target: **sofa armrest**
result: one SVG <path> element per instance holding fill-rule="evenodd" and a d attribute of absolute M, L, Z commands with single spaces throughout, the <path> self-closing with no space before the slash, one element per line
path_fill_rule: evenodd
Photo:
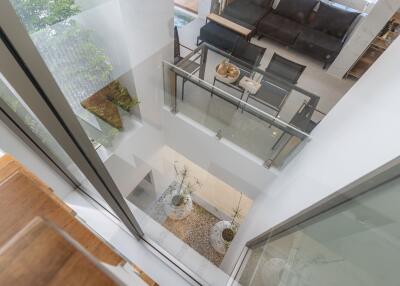
<path fill-rule="evenodd" d="M 358 15 L 354 21 L 352 23 L 344 35 L 341 40 L 342 44 L 342 45 L 347 42 L 348 39 L 352 33 L 356 28 L 364 19 L 367 14 L 363 13 L 359 15 Z"/>

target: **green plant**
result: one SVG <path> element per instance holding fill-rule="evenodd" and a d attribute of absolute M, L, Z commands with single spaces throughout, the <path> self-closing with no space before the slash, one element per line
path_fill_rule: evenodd
<path fill-rule="evenodd" d="M 137 97 L 131 97 L 127 88 L 121 85 L 119 81 L 115 80 L 109 84 L 110 94 L 106 97 L 110 100 L 115 104 L 119 106 L 124 110 L 128 112 L 132 109 L 131 108 L 139 104 L 140 103 Z"/>
<path fill-rule="evenodd" d="M 237 206 L 232 209 L 233 213 L 231 221 L 231 225 L 234 226 L 236 227 L 235 234 L 238 227 L 238 223 L 237 220 L 241 218 L 241 211 L 240 206 L 243 193 L 241 191 L 240 196 Z"/>
<path fill-rule="evenodd" d="M 93 94 L 100 88 L 108 84 L 112 79 L 112 72 L 113 68 L 109 59 L 104 50 L 99 47 L 96 35 L 92 30 L 83 27 L 73 18 L 80 13 L 81 9 L 76 5 L 74 0 L 11 0 L 12 4 L 35 44 L 74 111 L 81 119 L 90 118 L 90 114 L 81 109 L 80 102 Z M 96 135 L 96 141 L 102 143 L 108 143 L 116 134 L 117 130 L 113 128 L 102 128 L 103 133 L 100 137 Z"/>
<path fill-rule="evenodd" d="M 187 195 L 190 195 L 197 190 L 197 188 L 201 187 L 201 184 L 199 180 L 195 177 L 191 178 L 190 173 L 188 168 L 185 164 L 181 167 L 179 166 L 179 162 L 175 161 L 174 164 L 174 169 L 176 177 L 177 187 L 176 189 L 178 193 L 175 195 L 181 198 L 176 198 L 177 202 L 182 203 L 186 202 L 181 200 L 187 200 Z"/>
<path fill-rule="evenodd" d="M 241 191 L 239 200 L 237 206 L 233 208 L 233 212 L 229 227 L 223 230 L 222 235 L 224 239 L 225 248 L 227 249 L 237 232 L 239 225 L 240 224 L 236 221 L 241 217 L 241 211 L 240 206 L 243 193 Z"/>
<path fill-rule="evenodd" d="M 91 86 L 85 82 L 93 83 L 101 81 L 105 85 L 111 81 L 112 66 L 109 59 L 104 50 L 100 48 L 96 43 L 95 33 L 88 29 L 84 28 L 75 20 L 71 17 L 76 15 L 81 12 L 79 7 L 75 4 L 74 0 L 11 0 L 14 7 L 17 13 L 26 27 L 41 54 L 44 58 L 60 87 L 67 97 L 79 97 L 81 92 L 85 96 L 84 87 Z M 74 100 L 68 98 L 70 102 Z M 84 98 L 80 98 L 79 102 Z"/>
<path fill-rule="evenodd" d="M 25 25 L 27 29 L 30 34 L 38 31 L 50 26 L 52 26 L 69 18 L 79 13 L 80 11 L 79 7 L 76 5 L 74 0 L 10 0 L 17 14 Z"/>

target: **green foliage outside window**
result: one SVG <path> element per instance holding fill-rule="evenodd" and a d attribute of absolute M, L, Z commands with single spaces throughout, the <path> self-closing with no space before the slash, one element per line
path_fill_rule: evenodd
<path fill-rule="evenodd" d="M 10 0 L 13 6 L 21 20 L 25 25 L 27 29 L 30 34 L 38 31 L 55 24 L 65 20 L 79 13 L 80 11 L 79 7 L 75 4 L 74 0 Z"/>
<path fill-rule="evenodd" d="M 80 105 L 80 101 L 92 94 L 87 94 L 87 88 L 91 86 L 106 85 L 111 81 L 112 66 L 109 59 L 104 50 L 97 46 L 94 32 L 86 28 L 79 24 L 73 17 L 79 14 L 82 10 L 76 5 L 74 0 L 10 0 L 22 22 L 25 26 L 43 57 L 61 89 L 76 112 Z M 101 130 L 103 138 L 96 138 L 97 142 L 109 144 L 112 139 L 118 132 L 116 129 L 107 127 Z M 79 112 L 81 118 L 86 118 L 90 115 L 85 112 Z M 45 58 L 51 56 L 51 58 Z"/>

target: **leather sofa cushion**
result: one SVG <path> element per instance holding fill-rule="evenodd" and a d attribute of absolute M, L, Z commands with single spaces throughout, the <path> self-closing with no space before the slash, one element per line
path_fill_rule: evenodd
<path fill-rule="evenodd" d="M 323 2 L 321 2 L 318 10 L 313 21 L 310 23 L 310 27 L 318 30 L 338 38 L 343 38 L 349 28 L 353 22 L 360 13 L 354 11 L 350 11 L 342 9 L 338 7 L 333 6 Z"/>
<path fill-rule="evenodd" d="M 294 48 L 311 54 L 315 57 L 320 59 L 324 61 L 332 61 L 336 57 L 340 50 L 342 45 L 341 40 L 335 37 L 326 34 L 317 30 L 306 28 L 301 32 L 297 38 L 295 43 Z"/>
<path fill-rule="evenodd" d="M 218 24 L 214 22 L 209 22 L 200 29 L 200 34 L 199 38 L 203 41 L 208 43 L 220 49 L 230 52 L 232 51 L 235 45 L 237 40 L 240 36 L 232 31 L 223 27 Z"/>
<path fill-rule="evenodd" d="M 288 18 L 299 23 L 304 24 L 307 22 L 311 12 L 318 2 L 318 0 L 281 0 L 275 10 L 275 13 Z"/>
<path fill-rule="evenodd" d="M 270 9 L 255 4 L 250 1 L 242 0 L 236 0 L 236 1 L 227 6 L 224 10 L 222 16 L 227 16 L 227 18 L 232 19 L 232 18 L 248 24 L 255 27 L 258 23 Z"/>
<path fill-rule="evenodd" d="M 258 32 L 263 35 L 270 37 L 277 40 L 286 45 L 290 45 L 294 43 L 296 38 L 301 31 L 303 27 L 296 22 L 295 22 L 282 16 L 272 13 L 270 13 L 261 20 L 258 27 Z"/>
<path fill-rule="evenodd" d="M 260 6 L 262 6 L 266 8 L 268 8 L 272 6 L 273 0 L 249 0 L 254 4 Z M 236 0 L 239 1 L 241 0 Z"/>

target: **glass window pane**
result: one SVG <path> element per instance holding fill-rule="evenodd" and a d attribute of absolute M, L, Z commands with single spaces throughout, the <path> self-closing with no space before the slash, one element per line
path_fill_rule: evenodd
<path fill-rule="evenodd" d="M 398 277 L 396 269 L 400 262 L 400 212 L 398 208 L 400 201 L 400 179 L 396 179 L 314 218 L 296 227 L 277 237 L 273 237 L 263 245 L 254 249 L 240 279 L 240 284 L 255 286 L 300 285 L 315 286 L 324 285 L 328 286 L 341 285 L 371 285 L 398 285 Z"/>
<path fill-rule="evenodd" d="M 79 183 L 82 190 L 98 199 L 97 201 L 101 203 L 106 209 L 111 210 L 107 203 L 103 200 L 100 199 L 101 197 L 79 169 L 58 143 L 34 114 L 6 79 L 0 71 L 0 104 L 5 104 L 9 106 L 16 116 L 24 122 L 25 126 L 29 128 L 44 145 L 50 150 L 51 154 L 47 154 L 54 157 L 62 164 L 60 167 L 69 172 L 73 177 L 75 181 Z"/>

